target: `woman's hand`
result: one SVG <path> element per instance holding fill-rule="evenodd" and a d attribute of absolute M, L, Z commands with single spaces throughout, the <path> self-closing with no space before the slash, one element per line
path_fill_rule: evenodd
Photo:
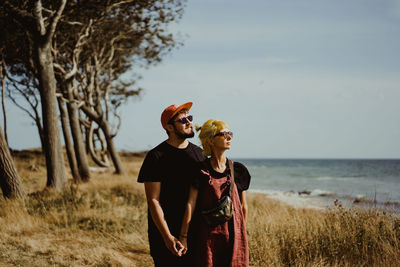
<path fill-rule="evenodd" d="M 183 252 L 186 248 L 178 239 L 171 235 L 164 239 L 164 242 L 167 248 L 175 255 L 180 257 L 181 256 L 185 254 Z"/>
<path fill-rule="evenodd" d="M 188 249 L 187 242 L 187 236 L 184 236 L 180 235 L 179 240 L 184 247 L 183 252 L 182 250 L 182 255 L 185 255 L 186 254 Z"/>

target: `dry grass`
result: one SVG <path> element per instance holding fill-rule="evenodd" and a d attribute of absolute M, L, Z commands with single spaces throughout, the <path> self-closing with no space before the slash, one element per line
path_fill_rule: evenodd
<path fill-rule="evenodd" d="M 46 177 L 44 160 L 40 153 L 31 152 L 15 153 L 16 164 L 28 195 L 25 201 L 8 201 L 0 198 L 0 266 L 152 266 L 147 241 L 147 221 L 146 202 L 142 186 L 136 183 L 137 174 L 143 158 L 127 153 L 123 153 L 123 160 L 128 173 L 122 177 L 109 172 L 99 174 L 93 173 L 89 184 L 71 185 L 62 193 L 44 190 Z M 266 199 L 263 195 L 249 194 L 249 212 L 248 231 L 250 251 L 250 261 L 252 266 L 400 266 L 400 219 L 393 215 L 373 210 L 349 210 L 339 207 L 324 212 L 306 209 L 294 209 L 277 201 Z"/>
<path fill-rule="evenodd" d="M 147 243 L 147 217 L 145 197 L 142 187 L 136 183 L 137 172 L 143 157 L 127 156 L 123 158 L 128 173 L 122 177 L 108 172 L 99 174 L 93 173 L 90 183 L 75 185 L 71 184 L 63 193 L 44 190 L 46 179 L 46 174 L 43 156 L 32 153 L 18 153 L 16 157 L 16 164 L 26 190 L 29 194 L 25 201 L 8 201 L 0 198 L 0 266 L 151 266 L 152 262 Z"/>
<path fill-rule="evenodd" d="M 263 195 L 251 195 L 249 200 L 250 214 L 248 226 L 249 243 L 251 254 L 251 262 L 256 266 L 400 266 L 400 219 L 397 215 L 371 209 L 366 210 L 360 209 L 346 209 L 339 205 L 324 212 L 310 209 L 295 209 L 274 200 L 267 200 Z"/>

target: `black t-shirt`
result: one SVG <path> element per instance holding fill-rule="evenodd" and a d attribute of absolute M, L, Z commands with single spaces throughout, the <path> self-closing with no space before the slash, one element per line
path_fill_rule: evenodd
<path fill-rule="evenodd" d="M 234 177 L 238 192 L 240 197 L 241 192 L 248 190 L 250 183 L 251 178 L 250 174 L 248 170 L 242 163 L 238 162 L 233 162 L 234 170 Z M 229 164 L 227 159 L 226 166 L 226 170 L 222 173 L 215 171 L 211 166 L 209 157 L 201 165 L 202 169 L 206 169 L 210 174 L 214 178 L 219 178 L 226 177 L 230 172 Z M 208 181 L 209 177 L 200 171 L 195 177 L 192 184 L 195 188 L 199 189 Z"/>
<path fill-rule="evenodd" d="M 205 159 L 202 153 L 202 149 L 191 143 L 184 149 L 179 149 L 170 145 L 165 141 L 147 153 L 138 176 L 138 182 L 161 182 L 160 203 L 163 209 L 164 215 L 172 235 L 178 237 L 184 213 L 186 207 L 189 188 L 195 175 L 199 172 L 200 167 L 199 163 Z M 165 246 L 162 238 L 149 213 L 148 216 L 148 230 L 150 247 L 152 255 L 156 255 L 160 250 L 165 251 Z"/>

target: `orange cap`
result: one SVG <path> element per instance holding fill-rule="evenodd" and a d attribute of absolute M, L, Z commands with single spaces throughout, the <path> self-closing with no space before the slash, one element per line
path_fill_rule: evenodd
<path fill-rule="evenodd" d="M 191 107 L 193 103 L 194 102 L 188 102 L 179 106 L 175 104 L 172 105 L 164 109 L 164 110 L 161 115 L 161 123 L 163 128 L 165 129 L 170 119 L 177 114 L 180 110 L 185 109 L 189 110 Z"/>

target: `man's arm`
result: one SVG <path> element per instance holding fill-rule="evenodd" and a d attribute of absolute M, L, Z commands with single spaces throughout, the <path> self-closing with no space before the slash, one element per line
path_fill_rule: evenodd
<path fill-rule="evenodd" d="M 198 190 L 192 186 L 191 186 L 189 190 L 189 194 L 188 199 L 186 206 L 186 208 L 182 222 L 179 239 L 184 246 L 186 248 L 182 251 L 184 255 L 187 251 L 187 238 L 189 227 L 196 204 L 198 194 Z"/>
<path fill-rule="evenodd" d="M 242 191 L 240 195 L 240 199 L 242 206 L 242 210 L 245 224 L 247 222 L 248 208 L 247 202 L 246 199 L 246 192 L 244 191 Z"/>
<path fill-rule="evenodd" d="M 161 182 L 144 182 L 145 189 L 148 206 L 152 217 L 153 221 L 161 234 L 163 238 L 165 244 L 168 249 L 174 254 L 181 257 L 184 247 L 180 241 L 171 234 L 169 228 L 165 219 L 163 210 L 160 204 L 159 199 L 161 188 Z"/>

